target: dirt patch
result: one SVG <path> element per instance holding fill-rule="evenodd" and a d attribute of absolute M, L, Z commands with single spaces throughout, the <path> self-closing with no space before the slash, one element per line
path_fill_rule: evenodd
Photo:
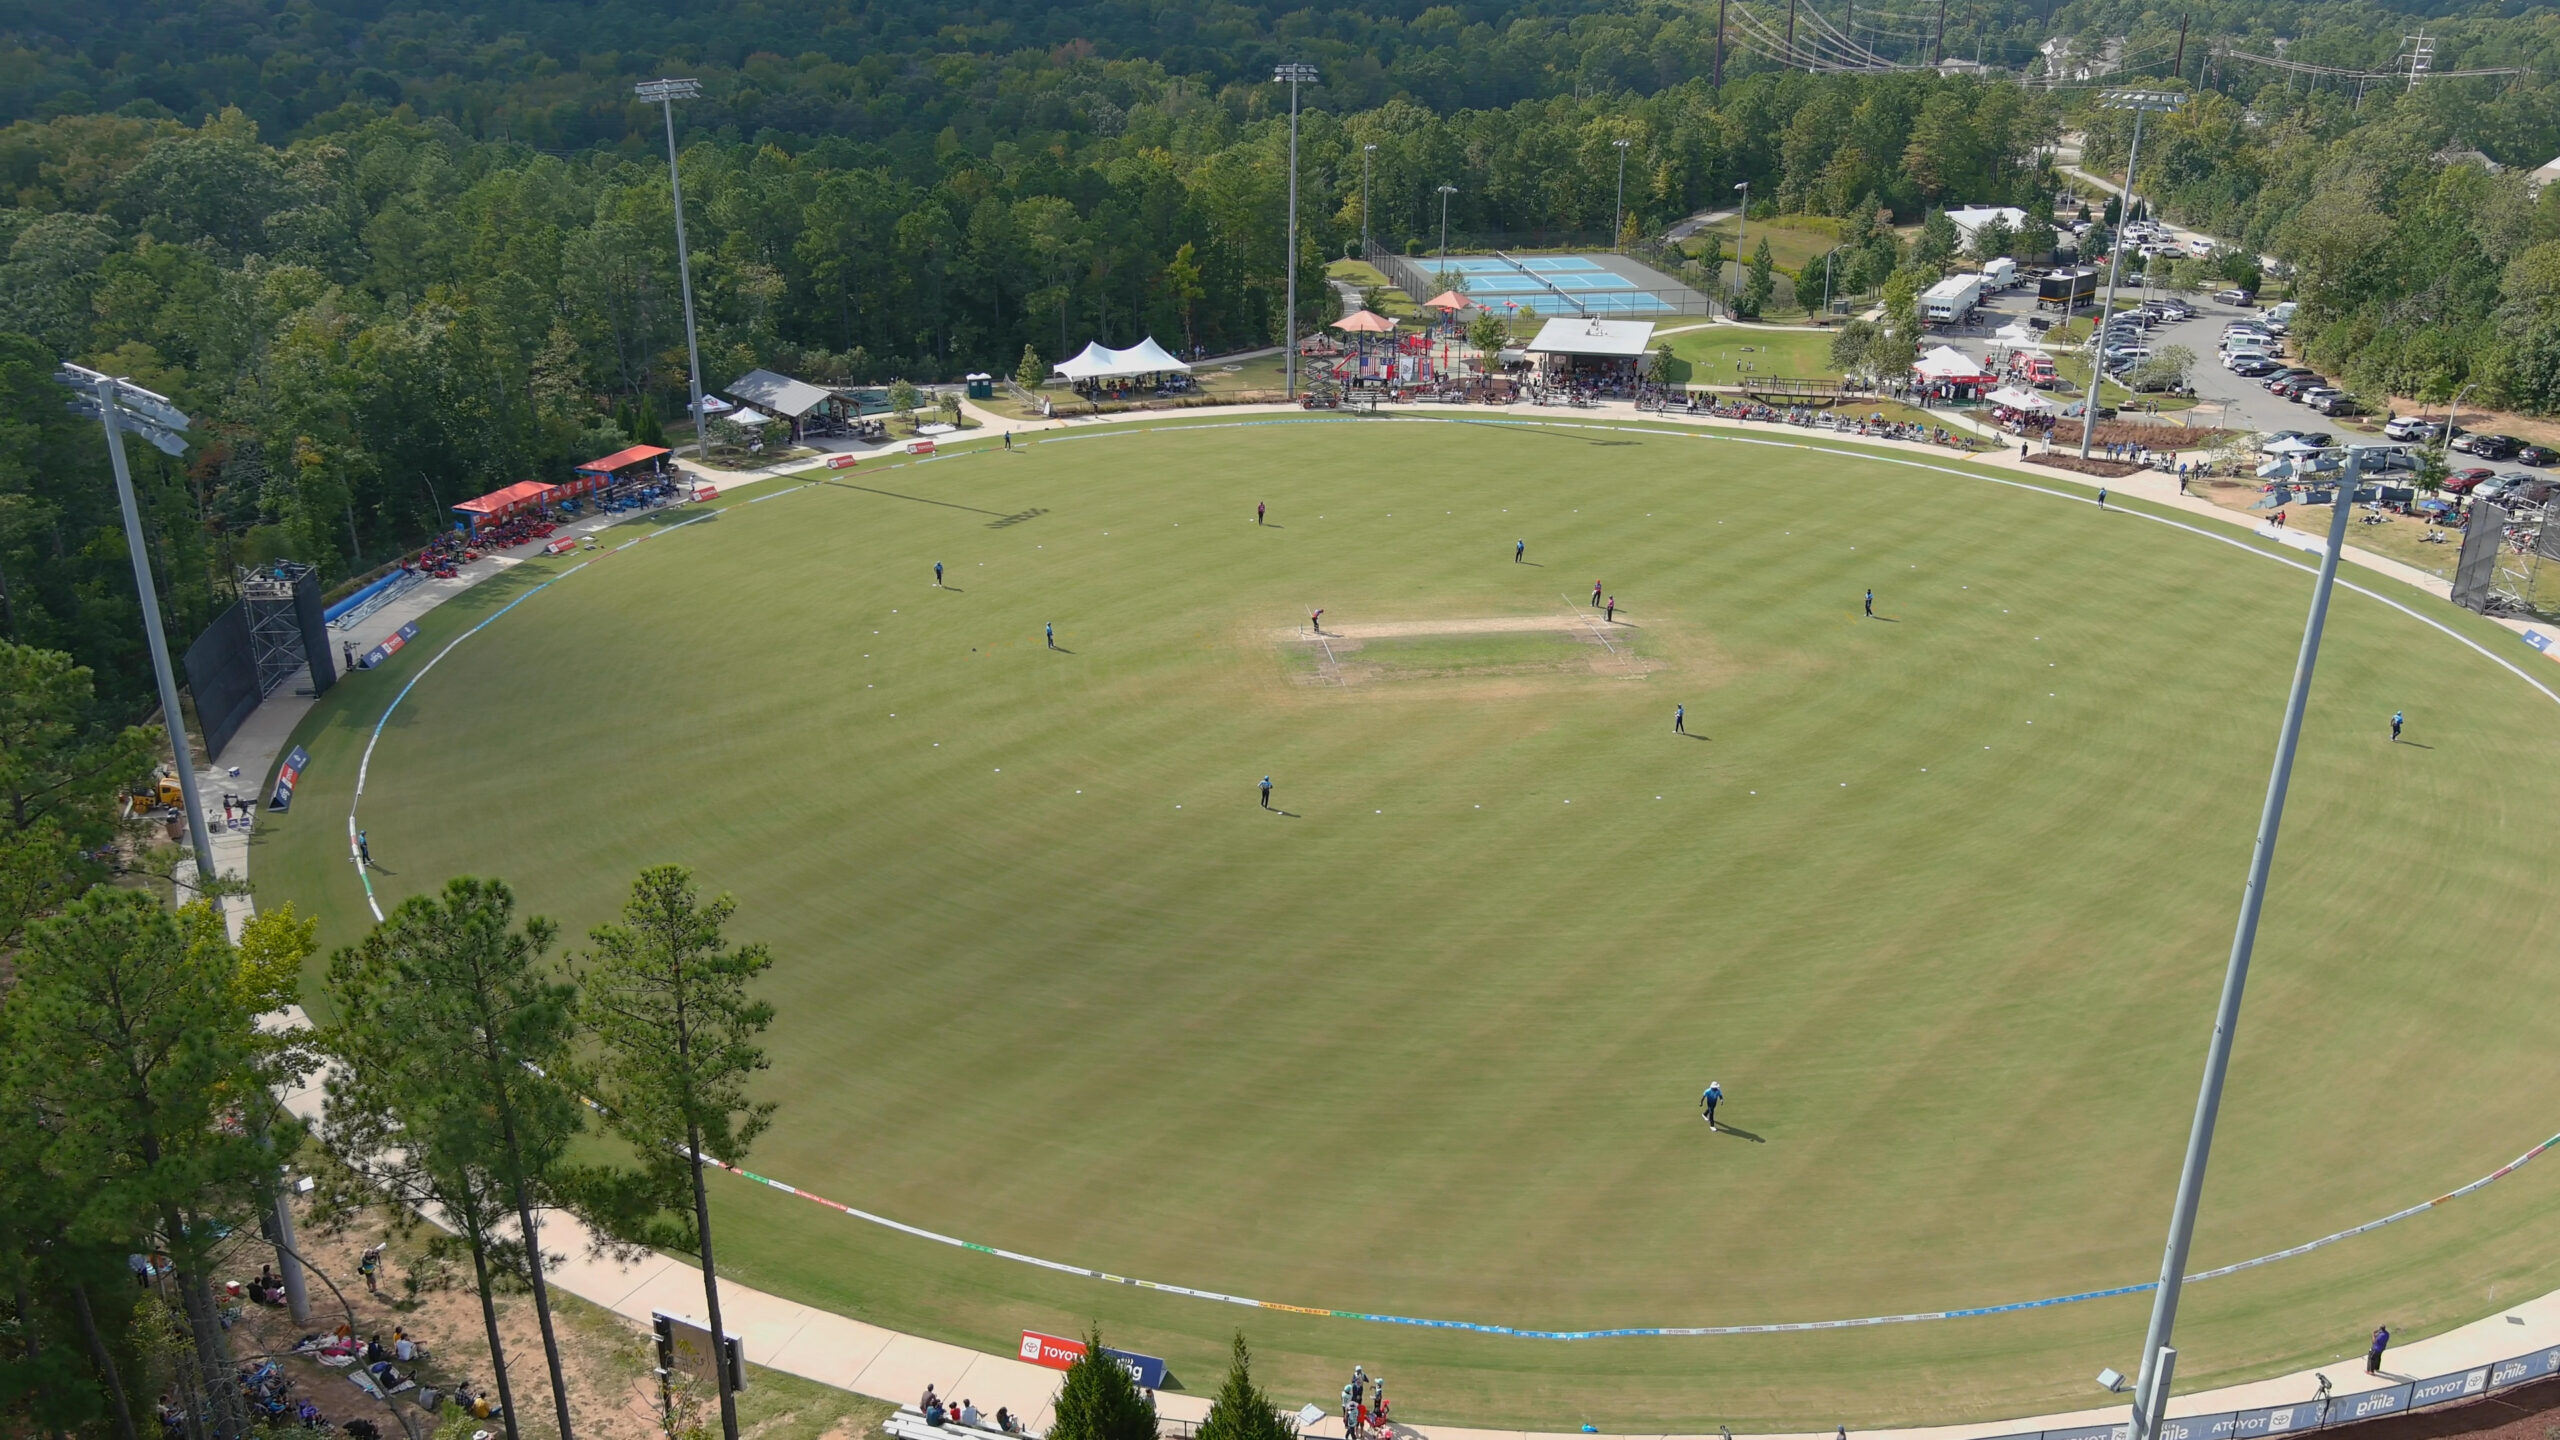
<path fill-rule="evenodd" d="M 411 1389 L 385 1406 L 348 1380 L 348 1372 L 290 1352 L 298 1338 L 348 1323 L 357 1335 L 391 1340 L 396 1326 L 426 1348 L 427 1358 L 414 1367 L 420 1384 L 448 1391 L 457 1380 L 495 1396 L 479 1300 L 429 1258 L 425 1247 L 435 1232 L 422 1225 L 400 1226 L 390 1212 L 375 1207 L 313 1208 L 305 1202 L 298 1220 L 300 1249 L 311 1269 L 312 1322 L 298 1326 L 283 1309 L 250 1304 L 230 1333 L 234 1356 L 243 1366 L 272 1355 L 293 1381 L 292 1400 L 309 1400 L 334 1424 L 360 1418 L 374 1423 L 387 1440 L 402 1440 L 404 1423 L 421 1438 L 433 1427 Z M 653 1343 L 642 1326 L 555 1289 L 551 1297 L 573 1423 L 581 1436 L 601 1440 L 661 1440 Z M 823 1435 L 858 1436 L 873 1433 L 891 1406 L 757 1367 L 741 1400 L 742 1433 L 770 1440 L 816 1440 Z M 529 1438 L 557 1435 L 535 1310 L 528 1294 L 501 1295 L 496 1306 L 521 1430 Z M 248 1239 L 216 1276 L 246 1279 L 273 1253 Z M 377 1293 L 368 1293 L 357 1267 L 362 1250 L 378 1241 L 387 1245 Z"/>
<path fill-rule="evenodd" d="M 2091 457 L 2085 459 L 2073 453 L 2055 452 L 2046 454 L 2034 454 L 2026 457 L 2026 463 L 2106 478 L 2121 478 L 2141 473 L 2144 467 L 2127 462 Z"/>

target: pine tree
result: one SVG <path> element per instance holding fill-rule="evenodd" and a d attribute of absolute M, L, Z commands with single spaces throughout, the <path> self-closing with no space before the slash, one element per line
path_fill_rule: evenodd
<path fill-rule="evenodd" d="M 1251 1356 L 1244 1336 L 1239 1330 L 1233 1338 L 1230 1369 L 1198 1431 L 1197 1440 L 1296 1440 L 1295 1424 L 1279 1414 L 1266 1393 L 1254 1382 L 1250 1370 Z"/>
<path fill-rule="evenodd" d="M 639 403 L 635 422 L 629 428 L 636 442 L 646 446 L 664 447 L 666 443 L 665 433 L 654 396 L 644 396 Z"/>
<path fill-rule="evenodd" d="M 1026 389 L 1036 389 L 1046 376 L 1047 368 L 1034 346 L 1026 344 L 1014 377 L 1017 383 Z"/>
<path fill-rule="evenodd" d="M 1157 1440 L 1157 1419 L 1153 1404 L 1140 1393 L 1130 1372 L 1106 1351 L 1098 1327 L 1085 1336 L 1085 1352 L 1071 1365 L 1054 1406 L 1054 1419 L 1046 1440 Z"/>
<path fill-rule="evenodd" d="M 597 1218 L 618 1239 L 691 1248 L 699 1260 L 710 1330 L 722 1334 L 722 1322 L 708 1198 L 701 1171 L 705 1153 L 736 1165 L 769 1123 L 774 1104 L 748 1100 L 746 1079 L 769 1063 L 755 1039 L 774 1019 L 771 1004 L 749 999 L 746 985 L 773 964 L 762 943 L 736 946 L 724 934 L 736 902 L 725 894 L 705 902 L 684 866 L 658 865 L 642 871 L 617 923 L 589 932 L 594 948 L 582 961 L 584 1012 L 599 1051 L 593 1080 L 613 1127 L 631 1143 L 638 1168 L 630 1193 Z M 735 1400 L 723 1368 L 718 1386 L 723 1435 L 732 1440 L 739 1434 Z"/>

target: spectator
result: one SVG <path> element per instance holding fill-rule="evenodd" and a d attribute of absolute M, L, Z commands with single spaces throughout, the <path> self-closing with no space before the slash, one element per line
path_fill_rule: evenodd
<path fill-rule="evenodd" d="M 980 1427 L 982 1417 L 971 1399 L 964 1398 L 959 1411 L 959 1420 L 962 1425 L 973 1428 Z"/>

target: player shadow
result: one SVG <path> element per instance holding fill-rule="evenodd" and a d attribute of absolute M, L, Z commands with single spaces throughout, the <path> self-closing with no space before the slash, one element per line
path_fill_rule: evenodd
<path fill-rule="evenodd" d="M 2396 739 L 2390 743 L 2411 748 L 2426 750 L 2431 750 L 2436 747 L 2420 742 L 2410 741 L 2403 739 Z"/>
<path fill-rule="evenodd" d="M 1078 653 L 1069 648 L 1052 643 L 1046 647 L 1053 653 L 1072 655 Z"/>
<path fill-rule="evenodd" d="M 1767 1143 L 1765 1137 L 1719 1121 L 1713 1133 L 1721 1135 L 1730 1135 L 1755 1143 Z"/>
<path fill-rule="evenodd" d="M 1884 623 L 1903 623 L 1896 617 L 1881 615 L 1868 615 L 1866 618 L 1883 622 Z"/>
<path fill-rule="evenodd" d="M 1700 732 L 1679 731 L 1674 733 L 1680 738 L 1704 741 L 1710 741 L 1712 737 Z"/>
<path fill-rule="evenodd" d="M 1623 619 L 1610 620 L 1604 619 L 1604 625 L 1610 629 L 1629 630 L 1643 628 L 1631 621 Z"/>
<path fill-rule="evenodd" d="M 966 593 L 965 589 L 955 585 L 944 584 L 936 586 L 951 593 Z"/>
<path fill-rule="evenodd" d="M 1270 807 L 1270 812 L 1282 818 L 1305 818 L 1300 812 L 1292 812 L 1280 807 Z"/>
<path fill-rule="evenodd" d="M 1275 522 L 1263 522 L 1257 526 L 1257 528 L 1272 529 L 1286 529 L 1285 525 L 1282 525 Z"/>
<path fill-rule="evenodd" d="M 362 863 L 362 868 L 370 872 L 393 877 L 397 872 L 378 862 L 367 861 Z"/>
<path fill-rule="evenodd" d="M 1523 559 L 1519 559 L 1514 562 L 1518 564 L 1538 568 L 1546 568 L 1542 562 L 1530 562 Z"/>

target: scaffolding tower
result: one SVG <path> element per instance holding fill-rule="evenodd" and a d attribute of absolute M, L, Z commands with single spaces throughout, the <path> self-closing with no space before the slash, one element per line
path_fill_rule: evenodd
<path fill-rule="evenodd" d="M 261 697 L 272 696 L 279 687 L 296 679 L 310 663 L 296 600 L 296 589 L 317 579 L 311 566 L 284 560 L 259 569 L 240 569 L 238 583 L 250 637 L 251 651 Z"/>

